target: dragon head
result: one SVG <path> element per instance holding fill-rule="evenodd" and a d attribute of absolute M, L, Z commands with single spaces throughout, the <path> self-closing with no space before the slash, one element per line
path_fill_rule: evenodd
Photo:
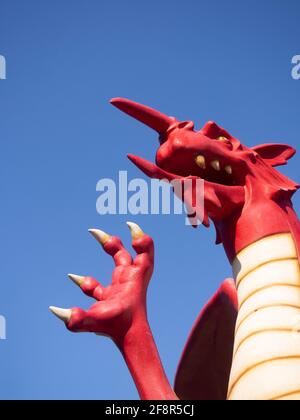
<path fill-rule="evenodd" d="M 209 218 L 216 223 L 220 223 L 252 203 L 266 199 L 275 201 L 279 197 L 290 198 L 299 186 L 274 168 L 286 164 L 295 154 L 295 149 L 285 144 L 265 144 L 250 148 L 244 145 L 236 138 L 213 122 L 208 122 L 200 131 L 196 131 L 194 123 L 190 121 L 180 122 L 176 118 L 167 116 L 149 107 L 121 98 L 114 98 L 111 102 L 114 106 L 158 132 L 160 145 L 156 155 L 156 165 L 138 157 L 129 155 L 130 159 L 145 173 L 150 177 L 169 180 L 176 179 L 200 178 L 204 180 L 205 190 L 205 209 L 204 224 L 209 226 Z"/>

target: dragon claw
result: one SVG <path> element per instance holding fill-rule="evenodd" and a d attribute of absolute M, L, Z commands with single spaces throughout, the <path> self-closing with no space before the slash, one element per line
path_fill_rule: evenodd
<path fill-rule="evenodd" d="M 67 323 L 70 321 L 72 314 L 72 310 L 70 309 L 65 309 L 51 306 L 49 309 L 55 316 L 64 322 Z"/>
<path fill-rule="evenodd" d="M 139 225 L 136 224 L 131 222 L 127 222 L 127 226 L 129 227 L 131 234 L 132 238 L 134 241 L 139 239 L 143 237 L 144 236 L 144 232 L 142 230 Z"/>
<path fill-rule="evenodd" d="M 81 286 L 84 282 L 85 277 L 77 275 L 72 274 L 68 274 L 69 279 L 73 281 L 77 286 L 81 287 Z"/>
<path fill-rule="evenodd" d="M 110 238 L 111 236 L 106 233 L 103 231 L 96 229 L 90 229 L 89 231 L 99 243 L 103 246 L 105 245 Z"/>

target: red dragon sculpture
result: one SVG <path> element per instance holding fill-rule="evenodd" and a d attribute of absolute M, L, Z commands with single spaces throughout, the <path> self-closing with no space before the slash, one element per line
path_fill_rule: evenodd
<path fill-rule="evenodd" d="M 195 324 L 183 354 L 177 373 L 174 391 L 168 382 L 147 319 L 146 296 L 154 265 L 154 243 L 136 224 L 129 223 L 136 255 L 134 260 L 118 238 L 97 230 L 90 231 L 107 253 L 114 258 L 116 266 L 110 287 L 105 288 L 93 278 L 70 275 L 71 279 L 88 295 L 98 300 L 89 310 L 51 308 L 54 313 L 65 322 L 68 329 L 74 332 L 91 332 L 112 338 L 121 351 L 130 370 L 142 399 L 163 400 L 183 399 L 196 400 L 269 400 L 300 399 L 300 276 L 299 263 L 300 241 L 300 225 L 290 199 L 300 186 L 276 170 L 276 166 L 284 165 L 296 152 L 291 146 L 279 144 L 265 144 L 250 149 L 212 121 L 197 133 L 192 122 L 180 122 L 153 109 L 122 98 L 112 99 L 113 105 L 155 130 L 159 133 L 160 146 L 157 153 L 156 165 L 131 154 L 128 158 L 149 177 L 171 181 L 191 181 L 193 192 L 182 197 L 188 208 L 194 209 L 193 219 L 198 218 L 207 227 L 213 222 L 217 232 L 217 243 L 222 243 L 233 270 L 234 280 L 228 279 L 203 310 Z M 199 194 L 195 180 L 204 179 L 204 211 L 193 207 L 195 194 Z"/>

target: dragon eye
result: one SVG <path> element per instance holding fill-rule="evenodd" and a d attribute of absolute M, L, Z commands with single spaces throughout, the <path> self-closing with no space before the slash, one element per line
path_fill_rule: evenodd
<path fill-rule="evenodd" d="M 228 141 L 228 138 L 224 136 L 221 136 L 216 139 L 219 141 Z"/>

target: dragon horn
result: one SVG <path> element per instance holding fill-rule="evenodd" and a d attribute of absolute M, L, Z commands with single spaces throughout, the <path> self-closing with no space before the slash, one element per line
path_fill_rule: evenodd
<path fill-rule="evenodd" d="M 115 98 L 110 101 L 112 105 L 151 128 L 156 131 L 162 136 L 177 120 L 162 113 L 156 110 L 141 104 L 122 98 Z"/>

